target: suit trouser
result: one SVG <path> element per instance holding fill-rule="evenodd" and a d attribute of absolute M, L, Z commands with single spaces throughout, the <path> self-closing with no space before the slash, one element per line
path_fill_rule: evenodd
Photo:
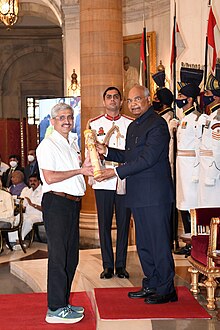
<path fill-rule="evenodd" d="M 45 193 L 42 200 L 43 216 L 47 236 L 48 250 L 48 279 L 47 283 L 48 301 L 48 306 L 52 311 L 68 305 L 71 288 L 71 286 L 79 258 L 79 220 L 80 202 L 76 202 L 50 193 Z"/>
<path fill-rule="evenodd" d="M 114 269 L 114 257 L 113 253 L 111 231 L 113 214 L 115 208 L 117 231 L 116 254 L 115 267 L 125 267 L 126 265 L 127 250 L 128 240 L 128 236 L 131 211 L 124 206 L 125 200 L 125 195 L 117 195 L 115 190 L 111 190 L 95 189 L 95 193 L 98 216 L 99 230 L 100 241 L 102 258 L 103 262 L 103 268 L 110 268 Z"/>
<path fill-rule="evenodd" d="M 180 210 L 182 220 L 184 229 L 185 234 L 186 233 L 191 233 L 191 221 L 190 212 L 186 210 Z"/>
<path fill-rule="evenodd" d="M 139 257 L 145 277 L 143 280 L 143 287 L 156 288 L 158 294 L 166 294 L 172 292 L 174 289 L 173 277 L 174 279 L 174 263 L 170 246 L 170 216 L 172 204 L 163 204 L 161 205 L 136 208 L 132 208 L 131 210 L 134 216 L 136 231 L 136 237 L 137 249 Z"/>

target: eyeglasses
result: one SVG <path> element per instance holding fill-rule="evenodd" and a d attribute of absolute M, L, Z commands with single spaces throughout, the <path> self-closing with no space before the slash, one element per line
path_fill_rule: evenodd
<path fill-rule="evenodd" d="M 127 99 L 127 104 L 129 105 L 134 102 L 139 103 L 140 103 L 143 98 L 144 100 L 144 97 L 136 96 L 138 97 L 134 97 L 134 99 Z"/>
<path fill-rule="evenodd" d="M 106 96 L 106 100 L 107 98 L 109 100 L 113 98 L 115 100 L 116 98 L 116 100 L 120 99 L 120 95 L 118 94 L 112 94 L 114 95 L 110 94 L 106 94 L 105 98 Z"/>
<path fill-rule="evenodd" d="M 74 117 L 73 115 L 69 115 L 65 116 L 66 115 L 62 115 L 60 116 L 56 116 L 55 118 L 60 121 L 66 121 L 64 120 L 71 121 L 75 118 Z"/>

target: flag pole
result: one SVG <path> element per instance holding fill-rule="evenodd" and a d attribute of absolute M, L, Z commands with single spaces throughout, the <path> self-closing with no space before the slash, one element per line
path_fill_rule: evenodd
<path fill-rule="evenodd" d="M 145 1 L 143 1 L 143 43 L 144 49 L 143 47 L 144 55 L 144 61 L 145 65 L 144 70 L 144 84 L 146 88 L 149 88 L 148 74 L 146 74 L 150 71 L 148 71 L 149 63 L 147 56 L 147 37 L 146 33 L 145 16 Z"/>
<path fill-rule="evenodd" d="M 146 41 L 147 43 L 146 38 L 146 27 L 144 23 L 143 34 L 144 32 L 144 55 L 146 66 L 144 74 L 145 72 L 145 87 L 148 87 L 148 82 L 147 73 L 148 63 L 146 55 Z"/>
<path fill-rule="evenodd" d="M 147 37 L 145 21 L 145 17 L 143 14 L 143 29 L 144 45 L 144 60 L 146 67 L 145 65 L 144 76 L 144 81 L 145 87 L 149 88 L 148 74 L 146 74 L 150 71 L 148 71 L 149 63 L 147 56 Z"/>
<path fill-rule="evenodd" d="M 176 118 L 176 106 L 175 102 L 176 96 L 176 54 L 177 56 L 176 51 L 176 1 L 174 0 L 174 13 L 173 28 L 174 26 L 173 35 L 174 51 L 174 55 L 173 72 L 173 87 L 174 103 L 174 107 L 173 105 L 174 113 L 174 118 Z"/>
<path fill-rule="evenodd" d="M 172 210 L 172 231 L 173 249 L 175 250 L 179 248 L 178 237 L 177 233 L 178 229 L 178 212 L 176 206 L 176 164 L 177 144 L 177 139 L 176 128 L 174 128 L 173 131 L 173 178 L 174 196 L 174 200 Z M 173 115 L 175 119 L 176 117 L 176 106 L 175 102 L 176 98 L 176 54 L 177 56 L 176 49 L 176 1 L 174 0 L 174 15 L 173 24 L 174 22 L 173 29 L 173 38 L 174 52 L 173 73 L 173 88 L 174 102 L 173 109 L 174 113 Z"/>
<path fill-rule="evenodd" d="M 206 33 L 205 48 L 205 58 L 204 73 L 204 90 L 205 88 L 207 79 L 207 75 L 208 61 L 208 33 Z M 212 5 L 211 4 L 211 0 L 209 0 L 208 5 L 209 9 Z"/>

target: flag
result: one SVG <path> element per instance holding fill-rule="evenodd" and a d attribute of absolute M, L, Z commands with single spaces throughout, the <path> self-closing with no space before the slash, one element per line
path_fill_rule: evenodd
<path fill-rule="evenodd" d="M 146 86 L 147 66 L 147 61 L 146 56 L 149 56 L 148 50 L 146 28 L 144 27 L 143 29 L 141 41 L 140 48 L 140 66 L 139 83 L 141 85 Z"/>
<path fill-rule="evenodd" d="M 213 71 L 214 71 L 217 57 L 220 55 L 220 31 L 216 22 L 216 20 L 211 7 L 210 9 L 208 21 L 207 35 L 208 41 L 208 51 L 209 55 L 210 65 Z"/>
<path fill-rule="evenodd" d="M 176 22 L 173 29 L 172 40 L 171 56 L 170 63 L 171 72 L 172 74 L 172 69 L 175 59 L 179 57 L 186 47 L 185 46 L 184 42 L 180 33 L 179 28 L 177 22 Z"/>

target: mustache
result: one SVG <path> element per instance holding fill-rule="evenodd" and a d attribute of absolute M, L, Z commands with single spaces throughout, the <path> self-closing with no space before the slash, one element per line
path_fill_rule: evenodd
<path fill-rule="evenodd" d="M 73 126 L 69 123 L 63 123 L 61 126 L 63 127 L 64 126 Z"/>

